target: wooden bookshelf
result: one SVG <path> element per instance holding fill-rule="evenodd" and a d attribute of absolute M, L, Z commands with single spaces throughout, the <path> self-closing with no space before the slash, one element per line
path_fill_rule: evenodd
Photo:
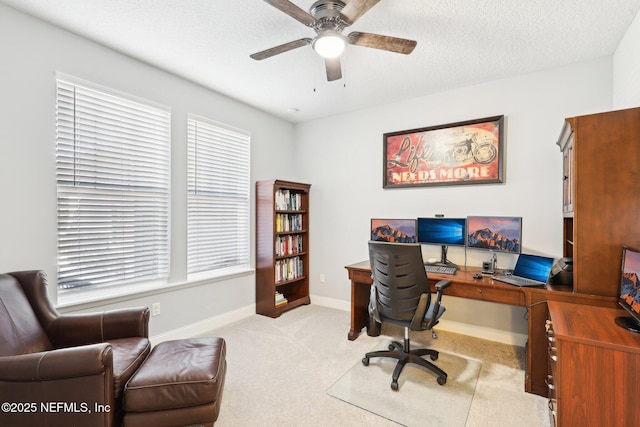
<path fill-rule="evenodd" d="M 310 302 L 309 291 L 309 235 L 308 231 L 309 221 L 309 195 L 310 185 L 282 180 L 256 181 L 256 261 L 257 265 L 256 282 L 256 313 L 276 318 L 286 311 Z M 277 303 L 277 297 L 285 301 Z"/>

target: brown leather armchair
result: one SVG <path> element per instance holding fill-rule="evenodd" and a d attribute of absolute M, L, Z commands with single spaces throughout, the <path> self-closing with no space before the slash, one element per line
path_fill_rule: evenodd
<path fill-rule="evenodd" d="M 46 276 L 41 270 L 0 274 L 0 405 L 0 426 L 31 426 L 36 425 L 59 426 L 119 426 L 122 419 L 122 399 L 125 384 L 147 357 L 151 348 L 148 338 L 149 309 L 145 307 L 116 310 L 92 314 L 60 315 L 48 300 Z"/>

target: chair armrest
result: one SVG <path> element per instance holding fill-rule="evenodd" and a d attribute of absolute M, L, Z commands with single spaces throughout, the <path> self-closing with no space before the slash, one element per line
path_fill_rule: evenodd
<path fill-rule="evenodd" d="M 91 376 L 113 370 L 113 355 L 111 346 L 107 343 L 96 344 L 14 356 L 0 357 L 0 381 L 7 382 L 33 382 Z"/>
<path fill-rule="evenodd" d="M 427 314 L 429 307 L 430 299 L 428 294 L 421 294 L 419 301 L 410 325 L 410 330 L 420 330 L 431 329 L 431 327 L 437 323 L 437 319 L 430 318 L 425 321 L 425 315 Z M 441 280 L 436 283 L 435 288 L 437 292 L 437 297 L 434 303 L 434 313 L 438 313 L 442 296 L 443 290 L 450 286 L 452 281 L 444 279 L 446 280 Z"/>
<path fill-rule="evenodd" d="M 451 280 L 440 280 L 435 284 L 435 288 L 438 293 L 439 293 L 451 285 Z"/>
<path fill-rule="evenodd" d="M 61 315 L 52 322 L 46 332 L 56 348 L 75 346 L 107 341 L 113 339 L 133 337 L 141 337 L 148 338 L 149 309 L 145 307 L 137 307 L 85 314 L 73 314 Z"/>
<path fill-rule="evenodd" d="M 448 287 L 452 284 L 451 280 L 448 280 L 444 279 L 446 280 L 441 280 L 436 283 L 435 288 L 437 292 L 436 300 L 434 304 L 434 317 L 439 310 L 444 289 Z"/>
<path fill-rule="evenodd" d="M 410 328 L 412 330 L 424 330 L 425 326 L 424 318 L 427 311 L 430 298 L 429 299 L 430 294 L 422 293 L 420 297 L 419 301 L 411 321 Z"/>
<path fill-rule="evenodd" d="M 438 322 L 438 313 L 440 312 L 441 300 L 443 295 L 443 291 L 452 284 L 451 280 L 445 280 L 441 280 L 436 283 L 435 288 L 437 292 L 435 301 L 433 304 L 433 308 L 431 316 L 425 323 L 425 329 L 432 329 Z"/>

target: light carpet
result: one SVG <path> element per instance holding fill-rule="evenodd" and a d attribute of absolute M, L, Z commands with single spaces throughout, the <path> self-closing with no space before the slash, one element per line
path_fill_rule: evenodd
<path fill-rule="evenodd" d="M 311 304 L 287 312 L 277 319 L 254 315 L 210 331 L 202 335 L 223 337 L 226 341 L 228 365 L 221 410 L 216 427 L 322 427 L 327 426 L 398 427 L 398 423 L 335 398 L 327 393 L 328 389 L 360 360 L 366 352 L 384 340 L 403 336 L 403 328 L 384 324 L 381 337 L 371 337 L 363 333 L 354 341 L 347 340 L 350 323 L 349 312 Z M 524 392 L 524 348 L 512 346 L 439 330 L 439 339 L 433 340 L 429 331 L 415 333 L 411 332 L 411 343 L 416 347 L 430 347 L 438 350 L 482 361 L 482 366 L 465 427 L 549 427 L 547 399 Z M 380 387 L 390 393 L 390 376 L 381 380 Z M 434 427 L 450 427 L 445 424 L 424 423 Z M 406 382 L 406 376 L 400 386 L 400 394 Z M 368 368 L 375 369 L 373 360 Z"/>
<path fill-rule="evenodd" d="M 443 386 L 437 383 L 435 373 L 413 364 L 406 365 L 399 378 L 399 391 L 393 391 L 390 386 L 392 374 L 398 361 L 390 358 L 371 358 L 369 366 L 365 366 L 359 361 L 343 376 L 327 390 L 328 394 L 363 409 L 406 426 L 422 426 L 427 425 L 457 427 L 465 426 L 482 364 L 482 362 L 451 353 L 441 352 L 435 364 L 447 373 L 447 382 Z M 386 350 L 391 340 L 384 340 L 372 350 Z"/>

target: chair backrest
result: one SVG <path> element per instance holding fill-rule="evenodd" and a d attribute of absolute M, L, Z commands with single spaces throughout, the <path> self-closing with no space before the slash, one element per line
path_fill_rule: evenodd
<path fill-rule="evenodd" d="M 52 345 L 41 325 L 19 280 L 14 276 L 7 274 L 0 274 L 0 356 L 10 356 L 52 350 Z"/>
<path fill-rule="evenodd" d="M 411 321 L 422 294 L 427 294 L 426 308 L 429 306 L 431 295 L 428 280 L 423 261 L 420 244 L 401 244 L 373 241 L 369 241 L 369 255 L 373 280 L 377 293 L 377 308 L 381 319 L 389 321 Z"/>

